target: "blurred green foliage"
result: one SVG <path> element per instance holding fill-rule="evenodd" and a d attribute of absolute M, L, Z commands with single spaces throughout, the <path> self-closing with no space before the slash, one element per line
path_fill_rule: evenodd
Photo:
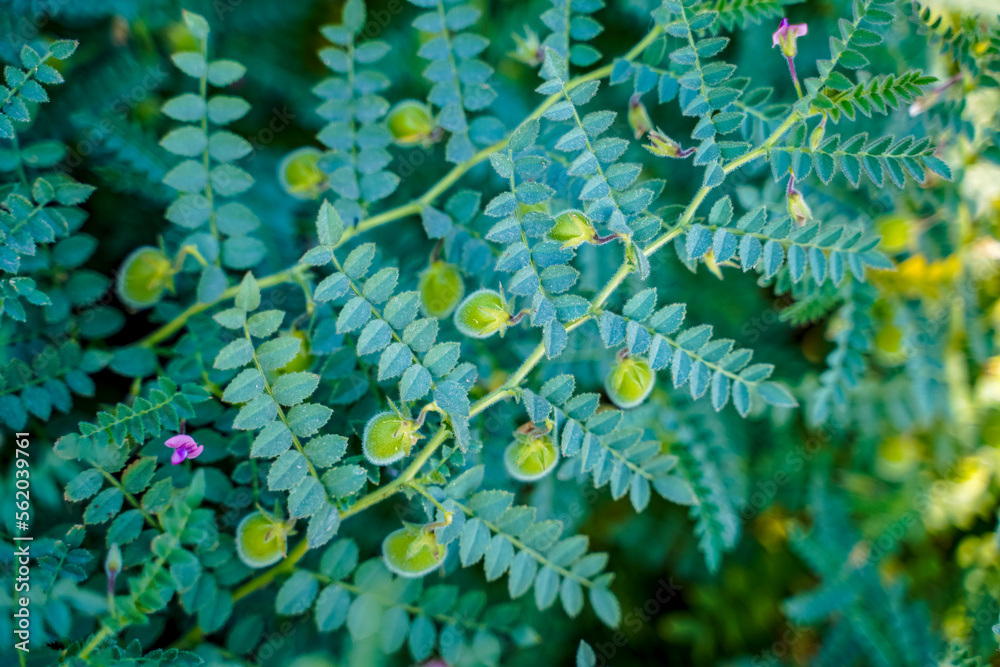
<path fill-rule="evenodd" d="M 971 2 L 864 0 L 391 0 L 275 3 L 268 0 L 6 0 L 0 12 L 4 85 L 0 87 L 0 440 L 4 576 L 1 657 L 9 665 L 479 665 L 484 664 L 997 665 L 1000 402 L 1000 156 L 996 146 L 1000 36 L 995 9 Z M 30 534 L 30 590 L 18 588 L 18 552 Z M 30 653 L 15 649 L 20 608 L 30 613 Z M 195 441 L 182 446 L 176 466 L 164 441 L 183 432 Z"/>

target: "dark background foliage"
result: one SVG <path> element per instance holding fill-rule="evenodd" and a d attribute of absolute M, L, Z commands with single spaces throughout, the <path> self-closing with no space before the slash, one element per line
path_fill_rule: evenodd
<path fill-rule="evenodd" d="M 692 273 L 671 246 L 652 258 L 652 279 L 661 303 L 687 302 L 687 323 L 712 323 L 715 333 L 754 350 L 754 360 L 776 364 L 778 378 L 794 388 L 802 409 L 776 408 L 744 420 L 730 407 L 718 413 L 669 386 L 664 372 L 650 402 L 628 416 L 674 450 L 704 442 L 722 490 L 735 499 L 742 536 L 716 573 L 707 567 L 687 508 L 655 496 L 642 514 L 589 483 L 516 485 L 503 473 L 502 447 L 483 447 L 487 487 L 507 488 L 573 533 L 590 535 L 590 551 L 608 552 L 623 619 L 618 631 L 603 625 L 588 606 L 576 619 L 521 603 L 517 619 L 534 627 L 540 642 L 520 651 L 505 643 L 504 664 L 571 664 L 582 638 L 609 664 L 811 664 L 823 644 L 845 643 L 843 625 L 880 635 L 843 663 L 824 653 L 825 664 L 938 664 L 902 658 L 909 633 L 926 636 L 933 647 L 958 639 L 988 663 L 995 647 L 997 569 L 995 535 L 997 413 L 995 403 L 974 402 L 974 420 L 956 408 L 956 385 L 947 374 L 961 368 L 970 394 L 995 351 L 996 273 L 968 273 L 941 288 L 923 273 L 846 288 L 794 287 L 785 269 L 773 280 L 729 268 L 721 281 L 703 266 Z M 22 46 L 54 38 L 80 41 L 78 52 L 58 66 L 67 83 L 49 90 L 51 100 L 20 133 L 21 146 L 54 139 L 66 147 L 55 168 L 96 189 L 85 203 L 85 232 L 100 241 L 85 269 L 114 278 L 127 254 L 139 246 L 179 247 L 189 231 L 165 221 L 163 212 L 177 194 L 161 181 L 177 160 L 157 143 L 176 123 L 159 111 L 164 101 L 193 87 L 168 56 L 192 45 L 180 10 L 203 14 L 212 26 L 211 56 L 238 59 L 248 70 L 231 90 L 251 102 L 251 112 L 228 128 L 249 140 L 255 150 L 239 162 L 256 183 L 240 200 L 257 213 L 267 254 L 252 269 L 258 277 L 286 269 L 313 245 L 317 202 L 293 200 L 279 185 L 278 164 L 291 150 L 315 145 L 323 124 L 312 88 L 330 74 L 316 53 L 327 44 L 317 27 L 341 22 L 342 2 L 250 0 L 5 0 L 0 15 L 0 59 L 15 64 Z M 916 254 L 941 262 L 997 232 L 995 201 L 983 214 L 958 185 L 932 176 L 925 185 L 852 187 L 839 175 L 827 186 L 814 179 L 802 186 L 817 220 L 857 222 L 876 233 L 893 218 L 906 221 L 912 243 L 903 251 L 884 250 L 899 263 Z M 810 26 L 796 59 L 801 79 L 814 76 L 852 2 L 812 0 L 802 2 L 708 2 L 733 18 L 724 57 L 787 112 L 796 94 L 771 35 L 782 15 Z M 149 310 L 134 311 L 109 290 L 95 302 L 106 329 L 32 319 L 34 339 L 7 318 L 0 326 L 4 347 L 0 363 L 31 358 L 66 336 L 109 356 L 156 331 L 193 303 L 198 273 L 177 275 L 176 292 Z M 954 89 L 934 111 L 914 116 L 903 110 L 846 121 L 826 134 L 929 137 L 959 176 L 964 164 L 993 163 L 996 103 L 978 123 Z M 492 113 L 510 130 L 540 103 L 538 71 L 509 56 L 526 25 L 538 31 L 546 0 L 473 2 L 483 13 L 473 29 L 491 40 L 481 58 L 495 67 Z M 918 6 L 900 2 L 884 44 L 867 50 L 872 76 L 921 69 L 941 78 L 958 74 L 969 93 L 993 83 L 953 35 L 935 40 Z M 265 638 L 277 642 L 248 656 L 261 665 L 325 665 L 291 658 L 325 650 L 353 664 L 411 664 L 406 650 L 388 659 L 339 632 L 320 635 L 300 616 L 289 625 L 275 614 L 273 589 L 242 601 L 238 614 L 265 618 Z M 427 97 L 414 7 L 399 0 L 371 0 L 363 35 L 392 46 L 379 68 L 391 80 L 388 101 Z M 37 452 L 137 390 L 138 376 L 110 367 L 93 373 L 94 395 L 30 423 Z M 812 526 L 819 551 L 849 552 L 872 571 L 824 591 L 851 604 L 812 600 L 812 622 L 793 623 L 786 600 L 821 586 L 826 578 L 792 541 Z M 80 522 L 80 506 L 61 499 L 80 466 L 42 453 L 33 463 L 37 530 L 53 533 Z M 578 330 L 563 356 L 546 364 L 531 388 L 563 372 L 575 376 L 578 390 L 600 391 L 612 358 L 594 325 Z M 369 233 L 382 258 L 394 258 L 406 289 L 412 289 L 435 245 L 416 214 Z M 605 28 L 591 43 L 609 59 L 625 53 L 652 28 L 652 0 L 612 0 L 596 16 Z M 416 199 L 450 169 L 442 144 L 393 148 L 388 171 L 402 178 L 391 205 Z M 865 346 L 850 396 L 826 417 L 814 420 L 827 369 L 842 362 L 835 353 L 852 305 Z M 538 342 L 531 332 L 464 344 L 465 356 L 479 368 L 480 396 L 498 383 L 489 374 L 511 372 Z M 704 170 L 682 160 L 655 159 L 633 140 L 625 159 L 643 162 L 643 176 L 666 181 L 657 206 L 686 205 L 701 184 Z M 737 203 L 737 215 L 760 204 L 781 211 L 784 195 L 767 160 L 756 160 L 718 188 Z M 369 558 L 401 517 L 420 521 L 415 504 L 397 498 L 342 526 Z M 145 650 L 167 647 L 194 624 L 182 609 L 171 607 L 144 626 L 123 631 L 121 639 L 141 638 Z M 596 293 L 618 269 L 619 251 L 587 246 L 579 251 L 580 291 Z M 655 90 L 644 98 L 654 123 L 687 146 L 698 119 L 682 115 L 676 99 L 659 104 Z M 626 116 L 632 84 L 603 87 L 591 107 L 619 112 L 607 135 L 632 139 Z M 523 406 L 510 400 L 487 412 L 487 442 L 503 442 L 524 419 Z M 207 439 L 204 461 L 234 479 L 247 472 L 224 438 Z M 507 186 L 485 162 L 467 173 L 457 188 L 483 192 L 483 204 Z M 507 601 L 507 580 L 485 583 L 478 567 L 449 574 L 448 583 L 485 589 L 491 602 Z M 902 476 L 886 473 L 887 443 L 918 442 L 916 460 Z M 356 433 L 381 400 L 374 392 L 345 408 L 338 424 Z M 293 315 L 305 309 L 301 288 L 289 283 L 273 289 L 271 300 Z M 986 482 L 953 502 L 931 494 L 940 479 L 956 487 L 979 474 Z M 903 352 L 878 348 L 888 321 L 914 343 Z M 192 338 L 165 340 L 157 350 L 164 359 L 192 354 Z M 104 561 L 105 540 L 88 538 L 89 574 Z M 607 303 L 615 312 L 642 287 L 637 279 Z M 191 332 L 209 339 L 218 329 L 206 316 L 191 322 Z M 64 646 L 87 638 L 94 628 L 77 619 Z M 242 658 L 203 648 L 212 664 L 241 664 Z M 769 133 L 749 121 L 746 139 L 757 146 Z M 494 221 L 481 215 L 468 226 L 484 236 Z M 964 298 L 965 311 L 940 315 L 956 294 Z M 13 445 L 6 438 L 2 451 L 4 471 L 14 465 Z M 140 453 L 163 458 L 161 440 L 151 440 Z M 948 516 L 928 519 L 927 497 Z M 552 143 L 560 132 L 543 130 L 539 143 Z M 918 221 L 936 216 L 945 224 L 920 228 Z M 996 47 L 995 24 L 980 42 Z M 98 575 L 84 585 L 102 594 Z M 179 489 L 191 476 L 173 472 Z M 952 232 L 963 215 L 966 234 Z M 964 322 L 958 336 L 949 316 Z"/>

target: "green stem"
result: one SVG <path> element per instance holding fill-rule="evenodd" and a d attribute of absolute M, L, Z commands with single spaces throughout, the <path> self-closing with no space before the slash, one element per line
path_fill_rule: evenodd
<path fill-rule="evenodd" d="M 19 83 L 13 86 L 5 93 L 4 97 L 0 102 L 0 109 L 4 106 L 18 94 L 25 83 L 30 80 L 33 80 L 37 72 L 39 66 L 45 63 L 52 55 L 52 51 L 48 51 L 40 57 L 39 63 L 25 72 L 25 78 Z"/>
<path fill-rule="evenodd" d="M 136 600 L 147 592 L 166 562 L 170 552 L 154 561 L 150 572 L 144 573 L 142 577 L 136 580 L 136 586 L 140 591 L 132 593 L 132 598 Z M 106 623 L 102 623 L 100 630 L 91 637 L 76 657 L 84 661 L 105 639 L 116 633 Z M 132 622 L 126 619 L 122 621 L 122 629 Z"/>
<path fill-rule="evenodd" d="M 630 263 L 626 261 L 619 268 L 602 290 L 598 294 L 591 304 L 587 317 L 600 311 L 601 307 L 630 273 L 635 269 Z M 578 326 L 575 322 L 571 322 L 572 325 Z"/>
<path fill-rule="evenodd" d="M 556 571 L 564 578 L 571 579 L 584 586 L 590 588 L 594 586 L 593 582 L 565 568 L 555 564 L 538 551 L 532 548 L 513 535 L 505 532 L 494 523 L 476 515 L 472 509 L 456 501 L 455 503 L 463 512 L 469 516 L 477 518 L 493 533 L 502 535 L 517 549 L 528 553 L 535 561 Z"/>
<path fill-rule="evenodd" d="M 99 631 L 94 635 L 91 638 L 81 651 L 78 657 L 81 659 L 86 659 L 92 651 L 104 641 L 104 639 L 113 633 L 106 625 L 102 625 Z"/>
<path fill-rule="evenodd" d="M 503 385 L 477 401 L 470 409 L 470 416 L 475 415 L 504 398 L 514 394 L 516 389 L 531 371 L 543 358 L 545 353 L 544 344 L 540 343 Z M 699 207 L 712 188 L 703 186 L 696 194 L 683 213 L 676 226 L 649 244 L 642 252 L 647 258 L 684 231 L 690 223 Z M 802 116 L 797 112 L 793 112 L 768 138 L 760 147 L 723 166 L 724 173 L 728 174 L 753 160 L 766 154 Z M 595 298 L 588 313 L 568 323 L 566 329 L 568 333 L 593 317 L 633 270 L 632 266 L 626 261 Z"/>
<path fill-rule="evenodd" d="M 190 318 L 215 306 L 222 302 L 235 297 L 241 286 L 235 285 L 224 291 L 219 298 L 211 302 L 197 303 L 190 306 L 172 320 L 135 344 L 140 347 L 150 348 L 168 338 L 182 328 Z M 286 283 L 294 282 L 296 274 L 303 271 L 305 267 L 296 266 L 290 269 L 257 279 L 258 286 L 263 289 Z"/>
<path fill-rule="evenodd" d="M 509 137 L 478 152 L 470 159 L 453 167 L 449 172 L 416 201 L 365 219 L 343 234 L 336 248 L 354 236 L 401 218 L 417 214 L 462 177 L 468 171 L 507 145 Z M 346 519 L 367 509 L 396 494 L 406 486 L 411 486 L 419 472 L 451 434 L 443 425 L 420 453 L 398 478 L 368 494 L 340 513 L 341 519 Z M 236 589 L 232 597 L 234 603 L 252 593 L 267 586 L 277 577 L 291 572 L 308 551 L 308 541 L 304 538 L 279 563 Z M 226 290 L 213 302 L 195 304 L 139 342 L 140 346 L 151 347 L 168 338 L 182 328 L 191 317 L 237 295 L 240 286 L 235 286 Z M 297 276 L 306 268 L 298 266 L 258 279 L 259 287 L 264 288 L 295 281 Z M 518 386 L 544 355 L 544 346 L 539 346 L 506 383 L 512 387 Z M 610 64 L 568 81 L 564 90 L 570 90 L 586 82 L 609 76 L 613 68 Z M 633 60 L 662 34 L 662 29 L 658 26 L 626 54 L 625 60 Z M 509 387 L 506 392 L 499 390 L 479 401 L 472 409 L 470 417 L 510 393 Z M 536 119 L 563 97 L 564 93 L 549 95 L 525 121 Z M 200 626 L 196 626 L 175 643 L 174 647 L 188 646 L 197 642 L 204 634 Z M 92 639 L 87 653 L 105 637 L 104 628 L 99 638 Z M 586 320 L 586 316 L 567 328 L 578 326 Z"/>
<path fill-rule="evenodd" d="M 191 256 L 195 258 L 203 268 L 208 266 L 208 263 L 195 245 L 185 245 L 179 251 L 174 261 L 174 265 L 172 270 L 174 274 L 179 273 L 187 256 Z"/>
<path fill-rule="evenodd" d="M 264 383 L 264 389 L 274 402 L 276 406 L 278 417 L 288 429 L 291 435 L 292 443 L 306 462 L 310 475 L 315 478 L 323 489 L 325 498 L 329 499 L 325 488 L 316 469 L 313 464 L 305 454 L 304 449 L 299 439 L 288 420 L 283 407 L 278 402 L 274 395 L 271 383 L 267 378 L 267 375 L 260 362 L 250 333 L 245 322 L 243 328 L 245 334 L 245 338 L 252 349 L 252 357 L 254 364 Z"/>
<path fill-rule="evenodd" d="M 451 521 L 452 512 L 446 508 L 435 498 L 426 489 L 421 483 L 415 481 L 411 481 L 406 485 L 426 498 L 430 502 L 440 511 L 444 517 L 444 521 L 440 523 L 431 523 L 423 527 L 426 530 L 450 525 Z"/>
<path fill-rule="evenodd" d="M 120 491 L 133 507 L 139 511 L 149 525 L 153 528 L 163 532 L 163 528 L 161 524 L 145 510 L 133 495 L 126 491 L 122 483 L 116 478 L 102 468 L 92 463 L 90 464 L 97 470 L 114 486 Z"/>
<path fill-rule="evenodd" d="M 399 477 L 388 484 L 362 497 L 350 507 L 340 512 L 342 520 L 359 513 L 402 490 L 403 486 L 413 481 L 421 469 L 451 434 L 443 425 L 427 444 L 421 452 Z M 252 593 L 270 584 L 276 577 L 293 572 L 297 564 L 305 555 L 309 548 L 307 539 L 302 539 L 283 560 L 263 573 L 252 579 L 235 590 L 232 597 L 234 603 Z M 200 626 L 196 626 L 171 646 L 175 648 L 190 646 L 200 640 L 204 633 Z"/>
<path fill-rule="evenodd" d="M 436 451 L 447 439 L 451 434 L 443 425 L 427 444 L 418 456 L 404 471 L 400 476 L 385 486 L 379 488 L 363 497 L 341 513 L 342 519 L 358 513 L 376 504 L 400 491 L 416 478 L 417 474 Z"/>
<path fill-rule="evenodd" d="M 386 224 L 419 213 L 471 169 L 486 160 L 494 153 L 505 148 L 509 141 L 509 137 L 479 151 L 468 160 L 454 166 L 447 174 L 415 201 L 367 218 L 345 232 L 335 248 L 357 235 Z M 218 299 L 211 302 L 194 304 L 183 311 L 172 320 L 137 343 L 141 347 L 150 347 L 174 334 L 184 326 L 190 318 L 236 296 L 239 288 L 235 286 L 223 292 Z M 586 82 L 605 78 L 611 74 L 613 65 L 607 65 L 567 81 L 565 88 L 569 91 Z M 632 61 L 662 35 L 662 29 L 657 25 L 624 56 L 624 60 Z M 299 265 L 257 280 L 262 288 L 293 281 L 295 272 L 303 270 Z M 523 122 L 539 118 L 552 106 L 563 98 L 563 92 L 550 95 Z"/>

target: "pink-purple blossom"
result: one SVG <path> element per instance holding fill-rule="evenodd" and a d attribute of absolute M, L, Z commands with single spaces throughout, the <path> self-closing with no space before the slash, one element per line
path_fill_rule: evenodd
<path fill-rule="evenodd" d="M 195 441 L 190 435 L 180 434 L 172 437 L 165 441 L 165 445 L 175 450 L 171 457 L 171 463 L 176 466 L 189 458 L 193 459 L 200 455 L 204 448 Z"/>
<path fill-rule="evenodd" d="M 789 58 L 793 58 L 797 53 L 796 42 L 797 38 L 808 34 L 808 28 L 807 24 L 790 24 L 787 18 L 783 18 L 779 25 L 779 28 L 773 34 L 773 46 L 780 46 L 782 53 Z"/>

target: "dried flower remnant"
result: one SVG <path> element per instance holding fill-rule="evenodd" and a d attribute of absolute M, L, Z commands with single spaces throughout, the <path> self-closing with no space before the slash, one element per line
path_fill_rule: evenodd
<path fill-rule="evenodd" d="M 113 615 L 115 609 L 114 594 L 115 584 L 117 577 L 123 566 L 123 558 L 119 547 L 117 543 L 112 543 L 108 550 L 104 566 L 107 578 L 107 594 L 109 607 Z"/>
<path fill-rule="evenodd" d="M 797 226 L 801 227 L 812 218 L 811 210 L 801 192 L 795 188 L 795 179 L 794 175 L 790 175 L 786 193 L 787 197 L 787 205 L 789 214 Z"/>
<path fill-rule="evenodd" d="M 783 18 L 778 29 L 772 34 L 773 44 L 772 48 L 778 46 L 787 61 L 790 73 L 798 95 L 802 97 L 801 88 L 797 78 L 794 61 L 797 51 L 797 38 L 808 34 L 808 24 L 790 24 L 787 18 Z"/>
<path fill-rule="evenodd" d="M 630 99 L 629 104 L 628 121 L 636 139 L 640 139 L 647 133 L 653 129 L 652 121 L 646 108 L 642 102 L 640 94 L 634 94 Z"/>
<path fill-rule="evenodd" d="M 649 140 L 653 143 L 642 145 L 651 153 L 659 157 L 678 158 L 682 159 L 691 155 L 695 152 L 695 148 L 682 149 L 679 143 L 678 143 L 665 134 L 661 129 L 657 128 L 649 133 Z"/>
<path fill-rule="evenodd" d="M 526 26 L 524 28 L 525 36 L 523 37 L 515 33 L 512 36 L 516 46 L 516 49 L 507 55 L 529 66 L 534 67 L 542 63 L 544 59 L 544 50 L 541 45 L 538 34 L 530 28 Z"/>
<path fill-rule="evenodd" d="M 916 117 L 922 114 L 942 101 L 946 92 L 954 85 L 963 79 L 963 73 L 957 73 L 946 80 L 940 83 L 914 102 L 908 108 L 908 114 L 912 117 Z"/>

